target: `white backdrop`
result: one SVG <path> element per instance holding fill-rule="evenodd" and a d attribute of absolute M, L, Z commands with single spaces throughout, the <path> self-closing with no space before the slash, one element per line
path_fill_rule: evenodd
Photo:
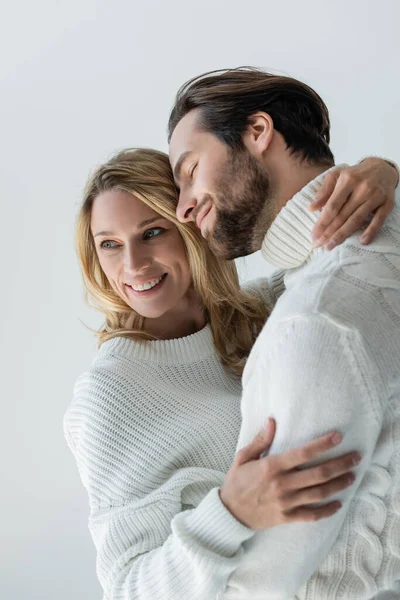
<path fill-rule="evenodd" d="M 96 343 L 81 321 L 93 326 L 99 318 L 84 306 L 72 240 L 74 219 L 82 187 L 90 170 L 116 150 L 129 146 L 150 146 L 166 150 L 166 122 L 176 89 L 188 78 L 207 70 L 248 64 L 282 71 L 302 79 L 317 89 L 330 107 L 332 120 L 332 147 L 339 162 L 355 161 L 368 154 L 381 154 L 399 161 L 399 114 L 400 4 L 397 0 L 311 0 L 278 2 L 243 0 L 188 2 L 173 0 L 116 2 L 35 0 L 4 3 L 0 25 L 0 127 L 1 223 L 3 239 L 1 258 L 1 390 L 2 394 L 1 443 L 1 598 L 17 600 L 94 600 L 102 597 L 95 575 L 95 555 L 87 529 L 87 500 L 72 458 L 62 436 L 62 420 L 76 376 L 89 365 Z M 249 278 L 267 271 L 258 256 L 249 259 L 243 276 Z"/>

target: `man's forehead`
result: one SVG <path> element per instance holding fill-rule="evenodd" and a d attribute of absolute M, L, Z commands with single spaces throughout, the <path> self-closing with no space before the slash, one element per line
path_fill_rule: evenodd
<path fill-rule="evenodd" d="M 195 109 L 186 114 L 177 124 L 172 134 L 170 142 L 169 151 L 171 163 L 172 165 L 178 160 L 180 155 L 184 152 L 193 151 L 196 145 L 196 141 L 200 132 L 198 125 L 199 111 Z"/>

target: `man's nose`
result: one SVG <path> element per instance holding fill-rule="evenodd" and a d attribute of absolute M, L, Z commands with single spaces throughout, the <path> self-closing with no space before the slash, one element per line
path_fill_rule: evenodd
<path fill-rule="evenodd" d="M 192 194 L 186 193 L 186 194 L 181 191 L 179 195 L 179 198 L 177 207 L 176 212 L 178 220 L 183 223 L 195 220 L 193 214 L 196 207 L 198 203 L 196 199 Z"/>

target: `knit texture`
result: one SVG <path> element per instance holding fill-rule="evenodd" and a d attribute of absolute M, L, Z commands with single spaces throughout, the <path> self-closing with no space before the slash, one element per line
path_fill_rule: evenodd
<path fill-rule="evenodd" d="M 213 599 L 221 596 L 229 576 L 238 565 L 242 555 L 242 543 L 253 535 L 253 531 L 239 523 L 221 503 L 218 490 L 233 460 L 240 427 L 241 383 L 223 368 L 213 345 L 210 326 L 197 333 L 180 339 L 142 343 L 123 338 L 116 338 L 104 343 L 90 369 L 76 383 L 73 400 L 64 418 L 64 428 L 67 441 L 75 457 L 82 480 L 88 492 L 90 509 L 89 528 L 97 550 L 97 572 L 106 600 Z M 271 309 L 284 288 L 282 273 L 277 273 L 269 280 L 259 280 L 249 286 L 260 295 Z"/>
<path fill-rule="evenodd" d="M 392 600 L 400 598 L 400 213 L 397 207 L 374 242 L 368 246 L 361 246 L 358 233 L 330 253 L 323 249 L 312 250 L 311 232 L 317 216 L 307 210 L 308 203 L 314 198 L 323 180 L 323 174 L 289 201 L 268 232 L 263 245 L 263 255 L 277 267 L 290 267 L 285 276 L 286 289 L 256 342 L 246 366 L 243 379 L 242 424 L 238 447 L 247 444 L 268 416 L 276 417 L 278 426 L 271 453 L 279 453 L 337 429 L 344 434 L 343 444 L 323 457 L 334 457 L 351 450 L 360 450 L 363 462 L 355 469 L 356 482 L 339 496 L 344 506 L 335 516 L 316 523 L 295 523 L 257 533 L 243 544 L 244 554 L 239 566 L 230 577 L 224 598 L 261 600 L 291 598 L 296 594 L 298 600 Z"/>

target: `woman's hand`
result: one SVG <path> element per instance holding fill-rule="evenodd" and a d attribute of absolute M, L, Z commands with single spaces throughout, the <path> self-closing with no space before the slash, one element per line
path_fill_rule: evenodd
<path fill-rule="evenodd" d="M 220 490 L 220 497 L 222 502 L 238 521 L 250 528 L 257 530 L 295 521 L 315 521 L 331 516 L 341 507 L 341 503 L 337 501 L 320 506 L 306 506 L 318 503 L 350 486 L 354 480 L 354 476 L 350 471 L 360 460 L 359 454 L 355 452 L 325 462 L 317 466 L 304 468 L 305 464 L 315 460 L 323 453 L 340 443 L 343 437 L 337 433 L 328 434 L 299 448 L 278 455 L 261 457 L 269 448 L 275 434 L 275 422 L 270 418 L 267 427 L 258 434 L 251 443 L 238 452 Z"/>
<path fill-rule="evenodd" d="M 384 160 L 377 158 L 367 158 L 355 166 L 338 168 L 328 173 L 325 178 L 316 200 L 310 205 L 310 210 L 323 210 L 313 232 L 313 238 L 316 247 L 324 246 L 329 250 L 338 245 L 362 227 L 368 218 L 373 215 L 372 219 L 367 228 L 362 234 L 361 243 L 366 244 L 372 241 L 394 207 L 395 189 L 399 182 L 399 174 L 396 168 Z"/>

